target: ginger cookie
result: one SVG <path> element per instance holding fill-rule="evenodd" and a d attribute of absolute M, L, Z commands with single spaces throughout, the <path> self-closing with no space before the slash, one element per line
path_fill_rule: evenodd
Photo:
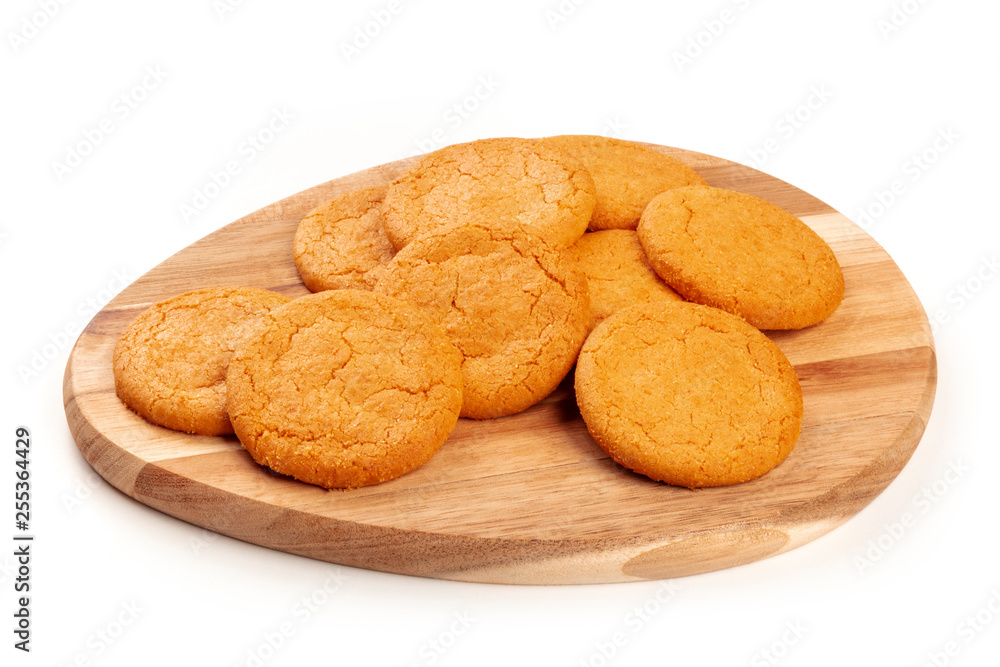
<path fill-rule="evenodd" d="M 398 250 L 418 236 L 438 231 L 455 224 L 491 225 L 497 220 L 523 223 L 548 240 L 566 246 L 570 245 L 584 233 L 594 208 L 594 184 L 590 175 L 577 160 L 559 150 L 534 140 L 515 138 L 498 138 L 448 146 L 423 157 L 389 186 L 383 209 L 383 222 L 390 241 Z"/>
<path fill-rule="evenodd" d="M 326 488 L 355 488 L 394 479 L 426 463 L 442 445 L 456 424 L 462 401 L 461 356 L 437 325 L 412 306 L 382 294 L 358 290 L 333 290 L 302 297 L 272 312 L 234 354 L 227 377 L 229 414 L 239 439 L 255 461 L 285 475 Z"/>
<path fill-rule="evenodd" d="M 396 253 L 382 226 L 381 210 L 386 187 L 381 186 L 359 190 L 338 196 L 313 209 L 301 221 L 294 237 L 293 250 L 295 263 L 306 287 L 314 292 L 332 289 L 372 289 L 385 265 Z"/>
<path fill-rule="evenodd" d="M 681 296 L 662 281 L 649 265 L 634 231 L 612 229 L 587 233 L 574 244 L 573 248 L 581 268 L 587 277 L 591 303 L 591 330 L 607 317 L 622 307 L 657 298 L 682 300 Z"/>
<path fill-rule="evenodd" d="M 651 265 L 663 280 L 688 300 L 718 308 L 739 315 L 760 329 L 799 329 L 813 325 L 828 317 L 842 302 L 844 291 L 844 279 L 835 255 L 827 243 L 801 220 L 783 209 L 752 195 L 706 186 L 691 186 L 666 192 L 656 197 L 645 209 L 636 232 Z"/>
<path fill-rule="evenodd" d="M 113 351 L 113 371 L 117 395 L 131 409 L 149 421 L 174 430 L 205 435 L 230 434 L 234 432 L 227 415 L 225 376 L 230 359 L 237 344 L 268 312 L 288 302 L 289 298 L 269 290 L 238 287 L 219 287 L 192 291 L 158 303 L 139 315 L 122 334 Z"/>
<path fill-rule="evenodd" d="M 656 480 L 691 488 L 735 484 L 759 477 L 778 465 L 792 450 L 800 434 L 803 407 L 802 394 L 795 371 L 779 348 L 761 332 L 738 317 L 713 308 L 690 303 L 659 300 L 621 309 L 596 328 L 583 347 L 575 373 L 577 403 L 592 438 L 619 464 Z"/>
<path fill-rule="evenodd" d="M 482 419 L 514 414 L 530 407 L 551 393 L 572 367 L 589 328 L 589 299 L 586 279 L 569 249 L 547 242 L 521 225 L 493 223 L 489 225 L 469 224 L 419 237 L 400 251 L 388 265 L 375 290 L 416 304 L 441 326 L 463 356 L 462 368 L 464 397 L 461 416 Z"/>
<path fill-rule="evenodd" d="M 691 185 L 706 185 L 705 180 L 690 166 L 659 151 L 629 141 L 590 135 L 561 135 L 541 139 L 542 143 L 556 147 L 578 159 L 592 176 L 596 190 L 596 204 L 589 226 L 590 230 L 615 229 L 635 229 L 645 206 L 657 195 L 669 189 Z"/>

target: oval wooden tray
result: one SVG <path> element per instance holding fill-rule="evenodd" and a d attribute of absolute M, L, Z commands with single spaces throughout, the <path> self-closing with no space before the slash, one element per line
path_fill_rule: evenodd
<path fill-rule="evenodd" d="M 699 153 L 656 146 L 695 167 L 711 184 L 758 195 L 798 215 L 832 245 L 845 272 L 846 299 L 826 322 L 806 330 L 770 334 L 797 369 L 805 395 L 804 430 L 795 449 L 782 465 L 758 480 L 735 486 L 694 491 L 659 484 L 616 465 L 590 438 L 576 408 L 570 378 L 544 402 L 519 415 L 483 422 L 461 420 L 449 440 L 427 465 L 394 481 L 351 491 L 328 491 L 271 473 L 255 464 L 234 437 L 191 436 L 151 425 L 124 407 L 114 394 L 111 358 L 114 343 L 130 321 L 152 303 L 190 290 L 215 285 L 246 285 L 273 289 L 292 296 L 307 294 L 292 260 L 292 237 L 303 214 L 327 198 L 356 188 L 387 183 L 411 163 L 405 159 L 324 183 L 235 221 L 171 257 L 126 288 L 88 324 L 71 353 L 64 380 L 64 401 L 69 426 L 82 454 L 100 475 L 133 499 L 194 524 L 245 541 L 317 559 L 376 570 L 465 581 L 528 584 L 620 582 L 681 576 L 743 564 L 793 549 L 829 531 L 862 509 L 892 481 L 915 450 L 930 414 L 936 382 L 936 360 L 930 329 L 920 302 L 896 265 L 871 237 L 827 205 L 788 184 L 748 167 Z"/>

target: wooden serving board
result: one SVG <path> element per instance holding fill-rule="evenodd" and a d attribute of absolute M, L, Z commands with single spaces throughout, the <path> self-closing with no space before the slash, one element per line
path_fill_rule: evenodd
<path fill-rule="evenodd" d="M 64 402 L 69 425 L 82 454 L 101 476 L 135 500 L 207 529 L 267 547 L 327 561 L 376 570 L 465 581 L 528 584 L 619 582 L 682 576 L 734 566 L 788 551 L 824 534 L 861 510 L 893 480 L 915 450 L 930 413 L 936 384 L 935 352 L 928 322 L 916 295 L 894 262 L 870 236 L 825 204 L 784 182 L 750 168 L 704 154 L 656 146 L 695 167 L 710 184 L 758 195 L 798 215 L 829 242 L 845 270 L 846 300 L 828 320 L 807 330 L 770 334 L 797 369 L 804 392 L 804 423 L 800 441 L 785 462 L 762 478 L 736 486 L 693 491 L 657 483 L 617 466 L 590 438 L 576 407 L 570 377 L 546 400 L 521 414 L 489 421 L 460 420 L 450 439 L 427 465 L 394 481 L 355 490 L 329 491 L 280 476 L 256 465 L 234 437 L 191 436 L 151 425 L 124 407 L 114 393 L 111 358 L 116 339 L 133 318 L 153 303 L 190 290 L 216 285 L 244 285 L 273 289 L 294 297 L 307 294 L 292 260 L 292 238 L 302 216 L 325 199 L 353 189 L 387 183 L 412 162 L 405 159 L 321 184 L 239 219 L 166 260 L 123 291 L 88 324 L 71 353 L 64 380 Z"/>

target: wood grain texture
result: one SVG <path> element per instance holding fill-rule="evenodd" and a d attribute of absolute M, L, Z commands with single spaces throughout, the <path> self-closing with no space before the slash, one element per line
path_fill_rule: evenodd
<path fill-rule="evenodd" d="M 389 483 L 348 491 L 328 491 L 279 476 L 255 464 L 235 438 L 186 435 L 151 425 L 124 407 L 114 394 L 111 357 L 116 339 L 132 319 L 151 304 L 186 291 L 216 285 L 242 285 L 274 289 L 293 297 L 306 294 L 292 259 L 292 238 L 302 216 L 327 198 L 358 188 L 387 183 L 411 162 L 402 160 L 324 183 L 239 219 L 166 260 L 120 293 L 85 328 L 70 356 L 63 385 L 66 416 L 81 453 L 100 475 L 132 498 L 183 520 L 249 542 L 321 560 L 383 571 L 466 581 L 529 584 L 617 582 L 676 577 L 738 565 L 793 549 L 831 530 L 866 506 L 901 470 L 919 442 L 931 410 L 936 382 L 936 360 L 929 325 L 918 299 L 894 262 L 866 233 L 819 200 L 762 172 L 705 154 L 655 146 L 697 168 L 711 184 L 760 196 L 797 214 L 831 244 L 845 272 L 846 294 L 843 304 L 827 321 L 806 330 L 770 334 L 795 366 L 804 390 L 805 413 L 801 439 L 785 463 L 761 478 L 741 485 L 693 491 L 653 482 L 614 464 L 589 436 L 576 407 L 570 378 L 542 403 L 518 415 L 482 422 L 462 420 L 438 454 L 425 466 Z"/>

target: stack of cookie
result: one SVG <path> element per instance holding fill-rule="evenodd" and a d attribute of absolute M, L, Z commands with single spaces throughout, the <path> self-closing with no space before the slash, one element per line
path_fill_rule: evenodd
<path fill-rule="evenodd" d="M 798 438 L 802 415 L 802 394 L 792 365 L 760 329 L 797 329 L 813 325 L 831 314 L 843 298 L 843 278 L 833 253 L 823 240 L 792 214 L 750 195 L 710 187 L 694 169 L 662 153 L 635 143 L 590 136 L 561 136 L 540 140 L 492 139 L 451 146 L 423 157 L 389 185 L 350 192 L 323 203 L 303 218 L 294 239 L 294 258 L 304 283 L 314 294 L 291 301 L 266 290 L 219 288 L 194 292 L 157 304 L 131 324 L 114 351 L 117 393 L 128 406 L 154 423 L 193 433 L 235 433 L 256 462 L 303 481 L 329 488 L 351 488 L 393 479 L 427 462 L 445 441 L 459 418 L 488 419 L 524 411 L 551 393 L 575 365 L 577 405 L 594 439 L 616 462 L 656 480 L 691 487 L 732 484 L 759 477 L 785 459 Z"/>

